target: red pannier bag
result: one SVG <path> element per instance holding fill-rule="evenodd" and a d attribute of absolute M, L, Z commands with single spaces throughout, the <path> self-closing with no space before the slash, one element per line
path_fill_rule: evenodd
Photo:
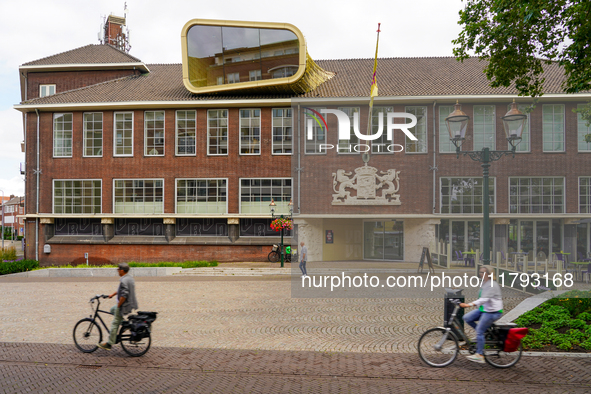
<path fill-rule="evenodd" d="M 513 352 L 517 350 L 520 344 L 522 339 L 528 334 L 528 328 L 511 328 L 508 333 L 504 345 L 503 352 Z"/>

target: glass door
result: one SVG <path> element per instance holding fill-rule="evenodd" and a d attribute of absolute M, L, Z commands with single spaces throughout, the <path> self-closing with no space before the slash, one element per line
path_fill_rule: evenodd
<path fill-rule="evenodd" d="M 404 256 L 404 247 L 403 222 L 399 221 L 369 221 L 364 223 L 364 258 L 372 260 L 403 260 Z"/>

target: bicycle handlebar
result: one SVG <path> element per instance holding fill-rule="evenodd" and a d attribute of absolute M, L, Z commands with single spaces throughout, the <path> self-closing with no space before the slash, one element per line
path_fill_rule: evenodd
<path fill-rule="evenodd" d="M 109 297 L 108 295 L 103 294 L 101 295 L 96 295 L 96 296 L 91 298 L 90 301 L 90 302 L 94 302 L 92 301 L 97 300 L 101 298 L 105 299 Z"/>

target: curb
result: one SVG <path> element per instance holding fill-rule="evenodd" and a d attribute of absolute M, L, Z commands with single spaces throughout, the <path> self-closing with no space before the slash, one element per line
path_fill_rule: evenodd
<path fill-rule="evenodd" d="M 37 270 L 17 273 L 13 274 L 5 275 L 2 277 L 26 277 L 31 278 L 54 277 L 60 277 L 64 278 L 73 277 L 111 277 L 115 278 L 119 276 L 114 268 L 48 268 Z M 179 267 L 130 267 L 130 273 L 132 277 L 147 277 L 168 276 L 179 272 L 183 269 Z"/>

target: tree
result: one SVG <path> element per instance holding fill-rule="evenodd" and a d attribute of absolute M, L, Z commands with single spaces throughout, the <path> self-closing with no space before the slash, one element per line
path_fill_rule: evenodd
<path fill-rule="evenodd" d="M 452 50 L 457 59 L 462 61 L 470 56 L 469 52 L 488 62 L 485 73 L 492 87 L 509 86 L 514 83 L 520 96 L 538 97 L 543 95 L 543 65 L 556 62 L 563 68 L 566 77 L 562 87 L 566 93 L 575 93 L 591 89 L 591 1 L 587 0 L 466 0 L 465 9 L 459 12 L 460 18 L 459 23 L 463 29 L 458 38 L 451 42 L 457 46 Z M 578 111 L 591 124 L 591 112 Z"/>

